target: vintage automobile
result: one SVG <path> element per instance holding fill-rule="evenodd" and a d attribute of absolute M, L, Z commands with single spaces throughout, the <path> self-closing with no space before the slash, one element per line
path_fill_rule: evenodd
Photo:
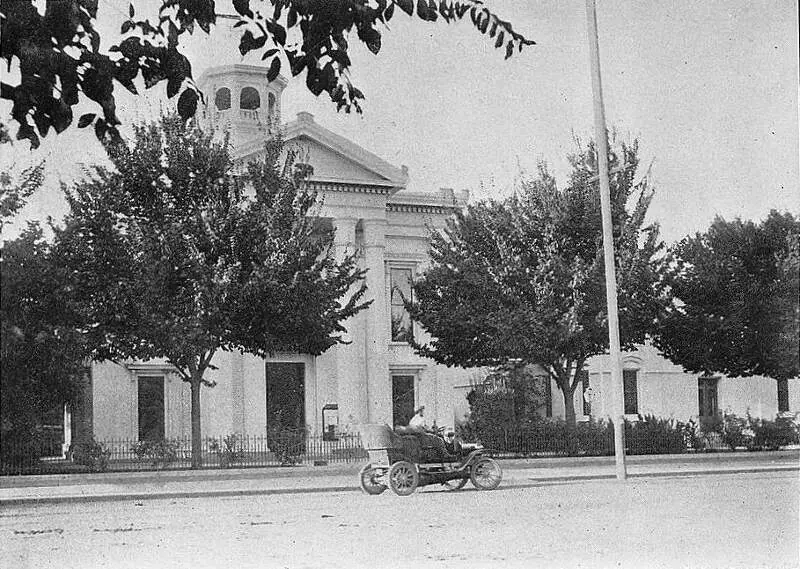
<path fill-rule="evenodd" d="M 498 487 L 502 479 L 502 471 L 499 464 L 485 454 L 486 450 L 478 444 L 459 443 L 451 431 L 445 435 L 445 429 L 437 429 L 435 433 L 423 433 L 401 428 L 394 430 L 386 424 L 362 425 L 362 436 L 370 461 L 359 472 L 360 487 L 368 494 L 379 495 L 389 487 L 399 496 L 411 495 L 418 487 L 440 483 L 447 490 L 460 490 L 470 480 L 479 490 L 492 490 Z"/>

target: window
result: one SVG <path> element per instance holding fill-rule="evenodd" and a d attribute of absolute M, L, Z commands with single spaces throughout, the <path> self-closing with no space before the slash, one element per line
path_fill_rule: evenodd
<path fill-rule="evenodd" d="M 788 379 L 784 378 L 777 380 L 778 404 L 778 412 L 781 413 L 790 412 L 789 404 Z"/>
<path fill-rule="evenodd" d="M 718 378 L 702 377 L 698 379 L 698 392 L 699 416 L 701 420 L 710 419 L 714 418 L 717 414 L 718 410 L 717 390 Z"/>
<path fill-rule="evenodd" d="M 391 294 L 391 340 L 397 342 L 409 342 L 413 337 L 413 324 L 404 303 L 413 301 L 412 290 L 412 270 L 404 268 L 392 268 L 390 272 Z"/>
<path fill-rule="evenodd" d="M 240 97 L 240 110 L 255 110 L 260 108 L 260 96 L 257 90 L 252 87 L 244 87 L 241 92 Z"/>
<path fill-rule="evenodd" d="M 590 382 L 588 370 L 582 370 L 578 372 L 579 381 L 582 383 L 583 416 L 591 416 L 591 402 L 587 393 L 590 388 Z"/>
<path fill-rule="evenodd" d="M 552 417 L 552 390 L 551 381 L 549 375 L 535 375 L 534 378 L 535 390 L 544 404 L 537 406 L 537 413 L 546 417 Z"/>
<path fill-rule="evenodd" d="M 415 375 L 392 375 L 392 382 L 393 422 L 394 426 L 406 426 L 415 413 L 415 391 L 414 389 Z"/>
<path fill-rule="evenodd" d="M 139 376 L 138 381 L 138 441 L 151 441 L 164 440 L 165 433 L 164 376 Z"/>
<path fill-rule="evenodd" d="M 227 110 L 231 108 L 231 92 L 226 86 L 217 90 L 215 97 L 215 105 L 218 110 Z"/>
<path fill-rule="evenodd" d="M 624 404 L 624 413 L 633 415 L 638 414 L 638 389 L 637 380 L 638 370 L 623 370 Z"/>

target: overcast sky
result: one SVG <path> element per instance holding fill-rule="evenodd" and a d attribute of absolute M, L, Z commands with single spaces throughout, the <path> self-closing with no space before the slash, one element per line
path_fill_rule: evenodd
<path fill-rule="evenodd" d="M 798 141 L 798 3 L 790 1 L 706 0 L 640 1 L 598 0 L 601 60 L 608 125 L 625 137 L 639 137 L 643 166 L 651 163 L 656 192 L 650 216 L 661 223 L 663 237 L 670 242 L 707 227 L 715 215 L 760 219 L 772 208 L 800 213 L 800 153 Z M 566 155 L 575 149 L 573 135 L 586 139 L 593 135 L 593 115 L 585 9 L 583 0 L 509 1 L 486 0 L 487 5 L 537 44 L 508 59 L 466 21 L 455 25 L 429 24 L 397 12 L 377 57 L 353 41 L 353 82 L 367 95 L 363 116 L 337 114 L 332 102 L 307 93 L 303 76 L 291 79 L 283 98 L 283 118 L 290 121 L 299 110 L 310 111 L 320 123 L 398 166 L 407 164 L 410 174 L 409 191 L 433 191 L 441 187 L 470 190 L 475 199 L 506 195 L 523 171 L 533 172 L 539 160 L 546 160 L 561 181 L 567 173 Z M 80 172 L 75 162 L 91 162 L 100 156 L 99 146 L 87 132 L 72 132 L 49 140 L 38 154 L 49 158 L 49 185 L 35 197 L 24 215 L 35 218 L 64 215 L 57 178 L 71 179 Z M 209 38 L 201 36 L 186 44 L 196 78 L 207 66 L 241 62 L 235 42 L 221 25 Z M 124 122 L 144 118 L 165 99 L 163 89 L 150 94 L 146 102 L 128 96 L 118 87 L 119 114 Z M 126 0 L 100 0 L 103 29 L 114 30 L 128 13 Z M 4 164 L 20 151 L 4 154 Z"/>

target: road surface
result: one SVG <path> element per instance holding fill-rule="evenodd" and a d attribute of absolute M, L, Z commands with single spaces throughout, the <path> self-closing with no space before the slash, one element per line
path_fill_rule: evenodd
<path fill-rule="evenodd" d="M 581 568 L 795 568 L 800 566 L 799 512 L 800 480 L 796 471 L 639 478 L 622 483 L 612 480 L 577 480 L 539 483 L 531 486 L 480 492 L 469 487 L 457 493 L 431 488 L 402 499 L 389 491 L 377 497 L 350 492 L 68 504 L 5 506 L 0 511 L 0 568 L 142 568 L 159 567 L 282 568 L 301 569 L 365 567 L 376 568 L 570 567 Z"/>

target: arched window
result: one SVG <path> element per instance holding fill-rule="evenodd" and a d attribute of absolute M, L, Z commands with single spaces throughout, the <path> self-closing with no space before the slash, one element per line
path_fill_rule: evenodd
<path fill-rule="evenodd" d="M 276 98 L 274 93 L 268 93 L 268 113 L 269 117 L 274 117 L 276 108 Z"/>
<path fill-rule="evenodd" d="M 218 110 L 227 110 L 231 108 L 231 93 L 229 88 L 224 87 L 219 89 L 218 89 L 215 95 L 215 105 Z"/>
<path fill-rule="evenodd" d="M 255 110 L 260 108 L 260 95 L 256 89 L 252 87 L 244 87 L 241 92 L 240 97 L 240 110 Z"/>

